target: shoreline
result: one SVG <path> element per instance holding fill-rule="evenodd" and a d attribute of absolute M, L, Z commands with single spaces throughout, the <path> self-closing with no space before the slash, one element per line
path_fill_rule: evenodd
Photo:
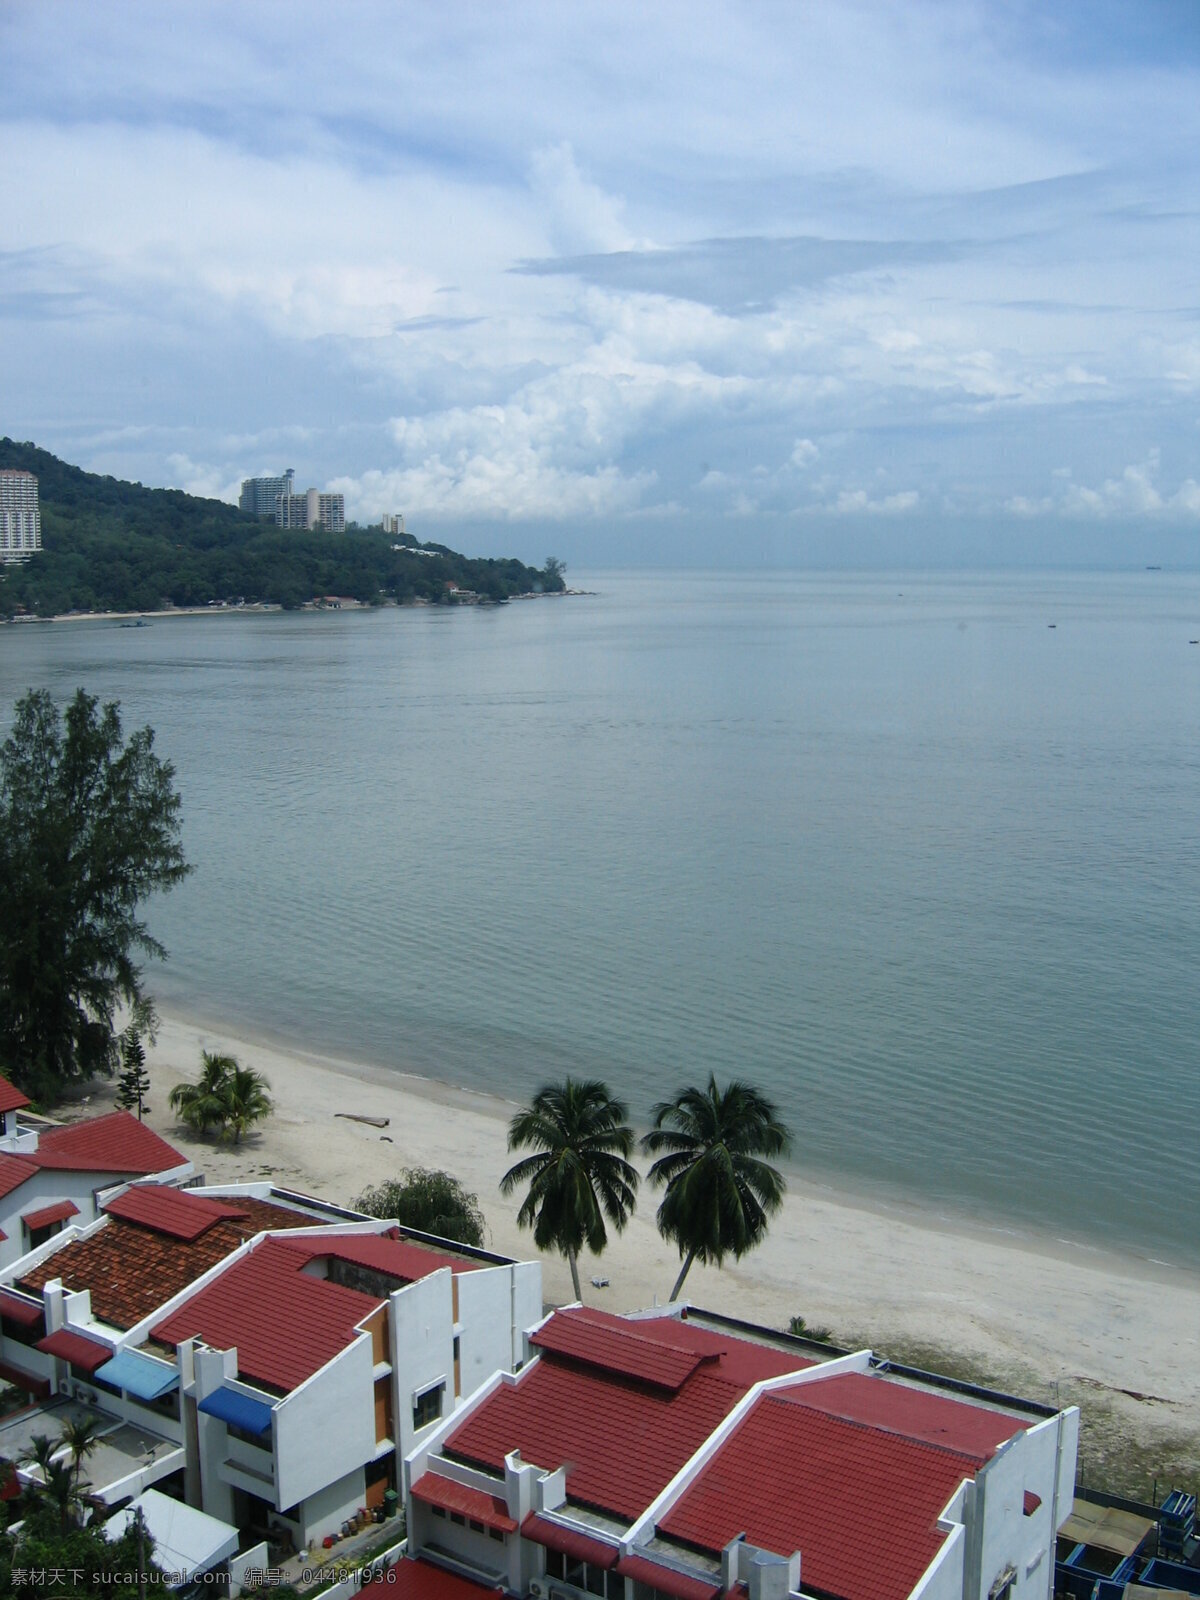
<path fill-rule="evenodd" d="M 697 1305 L 781 1330 L 798 1314 L 812 1327 L 829 1327 L 834 1343 L 874 1348 L 896 1360 L 945 1369 L 1036 1399 L 1084 1407 L 1087 1465 L 1130 1490 L 1143 1476 L 1200 1475 L 1200 1273 L 1067 1240 L 1029 1239 L 912 1206 L 889 1205 L 791 1177 L 784 1205 L 761 1249 L 722 1269 L 693 1267 L 684 1294 Z M 477 1195 L 487 1218 L 491 1249 L 525 1259 L 535 1255 L 530 1235 L 515 1226 L 519 1198 L 503 1199 L 497 1184 L 509 1164 L 505 1127 L 514 1105 L 494 1096 L 366 1062 L 306 1052 L 175 1009 L 163 1012 L 156 1045 L 147 1051 L 152 1083 L 148 1123 L 184 1150 L 210 1181 L 269 1179 L 346 1205 L 367 1187 L 414 1165 L 445 1168 Z M 166 1101 L 173 1084 L 198 1074 L 201 1047 L 232 1053 L 267 1076 L 277 1105 L 274 1115 L 237 1148 L 199 1139 L 179 1129 Z M 654 1192 L 642 1188 L 640 1210 L 601 1258 L 580 1259 L 585 1302 L 615 1311 L 639 1310 L 667 1300 L 679 1260 L 654 1229 Z M 562 1304 L 572 1298 L 568 1268 L 560 1257 L 542 1256 L 545 1299 Z M 334 1117 L 338 1111 L 390 1118 L 385 1130 Z M 91 1097 L 106 1109 L 114 1090 L 107 1083 Z"/>
<path fill-rule="evenodd" d="M 241 605 L 227 603 L 188 607 L 166 607 L 151 611 L 67 612 L 45 617 L 34 615 L 0 617 L 0 625 L 21 625 L 96 622 L 144 622 L 181 617 L 238 615 L 255 616 L 282 613 L 285 609 L 281 604 L 272 602 L 254 602 Z M 386 600 L 376 603 L 339 598 L 336 605 L 307 601 L 294 608 L 294 612 L 357 611 L 376 611 L 386 609 L 418 609 L 434 605 L 429 599 L 419 598 L 404 601 Z M 595 596 L 595 591 L 576 589 L 546 592 L 532 591 L 515 594 L 500 603 L 507 604 L 516 601 Z M 464 609 L 471 609 L 477 602 L 459 602 Z"/>

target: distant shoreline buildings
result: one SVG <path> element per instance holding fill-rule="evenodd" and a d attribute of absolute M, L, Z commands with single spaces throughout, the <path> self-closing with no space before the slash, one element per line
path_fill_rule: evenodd
<path fill-rule="evenodd" d="M 271 518 L 278 527 L 310 530 L 319 527 L 330 533 L 343 533 L 345 529 L 344 495 L 324 492 L 311 488 L 298 494 L 294 490 L 295 470 L 289 467 L 282 475 L 243 479 L 239 500 L 239 509 L 251 515 Z"/>
<path fill-rule="evenodd" d="M 15 469 L 0 470 L 0 563 L 22 562 L 42 550 L 42 542 L 37 477 L 31 472 Z"/>

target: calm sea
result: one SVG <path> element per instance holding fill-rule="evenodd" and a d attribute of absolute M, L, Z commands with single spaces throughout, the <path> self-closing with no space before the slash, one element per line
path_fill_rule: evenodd
<path fill-rule="evenodd" d="M 710 1073 L 744 1075 L 776 1096 L 795 1130 L 796 1164 L 813 1177 L 1193 1264 L 1200 1262 L 1200 646 L 1200 578 L 1148 572 L 1134 575 L 945 577 L 598 574 L 585 580 L 595 596 L 512 604 L 504 609 L 167 618 L 139 630 L 101 622 L 0 628 L 0 709 L 32 684 L 120 699 L 128 726 L 149 721 L 178 772 L 193 878 L 153 906 L 151 922 L 172 953 L 150 982 L 162 1002 L 295 1041 L 517 1097 L 564 1071 L 604 1076 L 644 1120 L 654 1099 Z"/>

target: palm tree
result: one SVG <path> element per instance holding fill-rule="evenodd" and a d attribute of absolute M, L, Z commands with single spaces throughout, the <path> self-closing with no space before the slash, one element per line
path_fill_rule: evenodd
<path fill-rule="evenodd" d="M 542 1087 L 527 1108 L 512 1117 L 508 1135 L 508 1150 L 530 1149 L 537 1152 L 517 1162 L 503 1177 L 500 1187 L 505 1196 L 528 1182 L 528 1192 L 518 1212 L 519 1226 L 533 1226 L 537 1248 L 561 1250 L 569 1262 L 576 1299 L 582 1299 L 577 1257 L 585 1243 L 597 1255 L 607 1246 L 606 1217 L 620 1233 L 635 1208 L 639 1175 L 626 1158 L 633 1152 L 634 1133 L 627 1123 L 627 1107 L 601 1081 L 568 1079 Z"/>
<path fill-rule="evenodd" d="M 266 1078 L 254 1069 L 242 1066 L 230 1057 L 231 1070 L 227 1073 L 221 1091 L 224 1110 L 224 1122 L 226 1129 L 232 1131 L 235 1145 L 239 1143 L 244 1132 L 256 1122 L 268 1116 L 274 1107 Z"/>
<path fill-rule="evenodd" d="M 86 1414 L 66 1421 L 62 1429 L 59 1444 L 70 1452 L 74 1470 L 74 1482 L 78 1485 L 84 1459 L 95 1451 L 100 1442 L 100 1423 L 94 1415 Z"/>
<path fill-rule="evenodd" d="M 236 1058 L 202 1050 L 202 1072 L 198 1083 L 180 1083 L 169 1093 L 170 1104 L 187 1126 L 197 1133 L 207 1133 L 210 1128 L 222 1126 L 226 1118 L 223 1092 L 226 1081 L 232 1071 L 237 1068 Z"/>
<path fill-rule="evenodd" d="M 84 1499 L 77 1485 L 74 1473 L 67 1462 L 53 1459 L 46 1469 L 44 1481 L 35 1490 L 35 1503 L 56 1513 L 60 1531 L 65 1532 L 72 1523 L 77 1521 Z"/>
<path fill-rule="evenodd" d="M 650 1183 L 666 1187 L 657 1215 L 659 1232 L 678 1246 L 683 1263 L 669 1300 L 677 1300 L 693 1260 L 720 1265 L 727 1253 L 737 1259 L 764 1239 L 769 1218 L 781 1205 L 786 1184 L 780 1172 L 761 1158 L 787 1154 L 791 1133 L 778 1117 L 775 1105 L 751 1085 L 737 1079 L 721 1089 L 712 1074 L 705 1089 L 690 1087 L 653 1108 L 654 1128 L 640 1141 L 646 1154 L 658 1156 L 648 1174 Z"/>

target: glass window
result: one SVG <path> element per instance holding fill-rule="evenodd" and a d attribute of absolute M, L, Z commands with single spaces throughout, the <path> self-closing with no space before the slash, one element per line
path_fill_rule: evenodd
<path fill-rule="evenodd" d="M 420 1429 L 439 1419 L 442 1414 L 442 1408 L 444 1385 L 438 1384 L 418 1396 L 413 1408 L 413 1421 L 414 1429 Z"/>

